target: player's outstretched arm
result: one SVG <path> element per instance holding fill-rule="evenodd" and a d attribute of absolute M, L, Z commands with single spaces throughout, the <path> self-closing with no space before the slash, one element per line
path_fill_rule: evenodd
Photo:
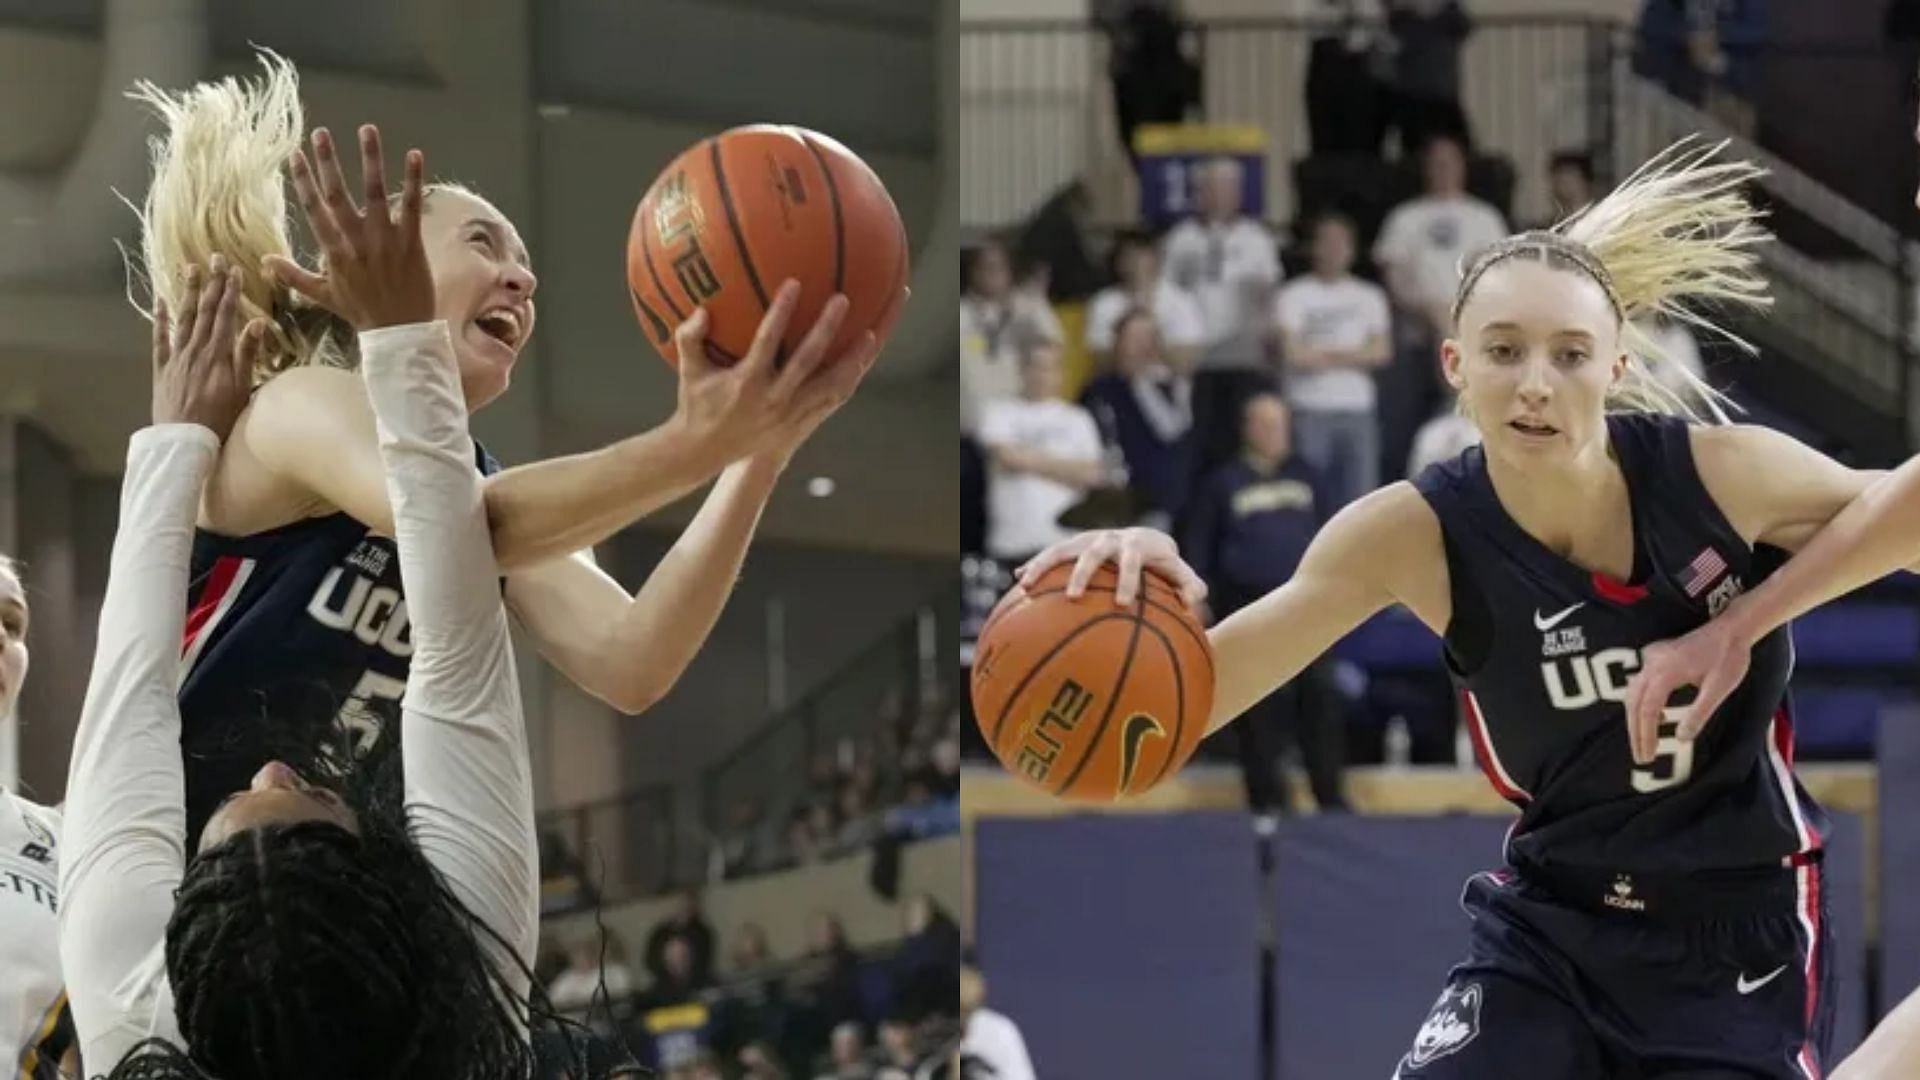
<path fill-rule="evenodd" d="M 1680 739 L 1693 739 L 1746 674 L 1749 649 L 1766 634 L 1807 611 L 1920 559 L 1920 457 L 1892 473 L 1851 469 L 1782 433 L 1751 424 L 1697 429 L 1691 437 L 1697 469 L 1712 499 L 1744 539 L 1797 553 L 1757 588 L 1736 599 L 1721 615 L 1688 635 L 1643 649 L 1643 665 L 1628 687 L 1627 713 L 1635 761 L 1645 764 L 1653 758 L 1663 711 L 1672 693 L 1684 686 L 1697 686 L 1698 694 L 1678 730 Z"/>
<path fill-rule="evenodd" d="M 837 390 L 773 431 L 768 447 L 727 467 L 697 513 L 633 597 L 596 566 L 587 552 L 520 571 L 510 576 L 506 596 L 516 616 L 526 625 L 542 653 L 580 686 L 628 715 L 643 712 L 670 690 L 705 643 L 738 577 L 761 513 L 796 450 L 852 394 L 878 355 L 871 347 L 829 373 Z M 818 363 L 835 328 L 829 323 L 815 329 L 789 359 L 781 378 L 808 379 L 803 365 Z M 682 334 L 681 357 L 701 355 L 698 335 Z"/>
<path fill-rule="evenodd" d="M 365 332 L 363 374 L 378 423 L 378 445 L 395 517 L 395 541 L 406 588 L 414 650 L 408 688 L 402 709 L 405 797 L 409 829 L 454 896 L 493 933 L 480 938 L 517 1000 L 526 990 L 524 968 L 531 961 L 537 934 L 538 876 L 531 774 L 522 707 L 505 613 L 496 582 L 494 560 L 456 363 L 450 355 L 383 345 L 423 331 L 414 325 Z"/>
<path fill-rule="evenodd" d="M 1440 523 L 1417 491 L 1409 484 L 1397 482 L 1355 501 L 1330 520 L 1313 540 L 1292 580 L 1212 628 L 1208 634 L 1215 656 L 1215 685 L 1209 735 L 1293 678 L 1366 619 L 1395 603 L 1403 603 L 1437 632 L 1445 628 L 1450 610 Z M 1023 566 L 1008 603 L 1054 565 L 1075 563 L 1065 592 L 1078 597 L 1099 565 L 1116 563 L 1119 577 L 1113 602 L 1122 606 L 1132 603 L 1144 567 L 1169 577 L 1190 605 L 1204 598 L 1207 587 L 1180 557 L 1174 541 L 1162 532 L 1138 528 L 1085 533 L 1054 545 Z"/>
<path fill-rule="evenodd" d="M 114 1062 L 136 1041 L 173 1020 L 153 1015 L 165 970 L 154 963 L 184 870 L 185 823 L 177 681 L 195 510 L 218 450 L 244 403 L 260 327 L 239 336 L 233 324 L 240 286 L 217 257 L 210 273 L 189 270 L 186 296 L 176 316 L 157 306 L 153 322 L 153 424 L 131 438 L 95 654 L 69 768 L 59 871 L 61 956 L 79 1040 L 87 1060 Z"/>

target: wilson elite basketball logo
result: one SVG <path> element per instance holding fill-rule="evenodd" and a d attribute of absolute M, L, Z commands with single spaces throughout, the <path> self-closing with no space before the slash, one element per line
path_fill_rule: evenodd
<path fill-rule="evenodd" d="M 1072 679 L 1063 681 L 1037 722 L 1033 723 L 1022 736 L 1016 756 L 1016 767 L 1035 782 L 1045 782 L 1063 747 L 1062 739 L 1073 731 L 1093 701 L 1093 695 Z"/>
<path fill-rule="evenodd" d="M 680 171 L 668 178 L 657 196 L 654 209 L 655 224 L 661 249 L 669 252 L 684 241 L 684 249 L 674 255 L 671 263 L 677 282 L 695 305 L 718 294 L 720 282 L 699 243 L 705 233 L 704 212 L 698 200 L 690 197 L 685 171 Z"/>

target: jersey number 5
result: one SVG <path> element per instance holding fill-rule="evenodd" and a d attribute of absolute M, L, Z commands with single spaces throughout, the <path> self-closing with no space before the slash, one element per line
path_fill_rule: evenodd
<path fill-rule="evenodd" d="M 1693 765 L 1694 743 L 1678 739 L 1678 730 L 1683 708 L 1669 708 L 1663 711 L 1663 719 L 1659 726 L 1655 758 L 1647 765 L 1634 768 L 1631 773 L 1631 782 L 1635 792 L 1651 793 L 1684 783 L 1690 778 Z"/>
<path fill-rule="evenodd" d="M 336 722 L 351 735 L 355 755 L 363 755 L 370 750 L 382 733 L 383 716 L 371 706 L 375 700 L 398 701 L 404 696 L 406 685 L 404 681 L 372 671 L 365 671 L 336 717 Z"/>

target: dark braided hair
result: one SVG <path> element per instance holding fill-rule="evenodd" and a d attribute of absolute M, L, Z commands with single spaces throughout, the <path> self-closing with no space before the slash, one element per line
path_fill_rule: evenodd
<path fill-rule="evenodd" d="M 365 758 L 332 744 L 280 759 L 303 761 L 308 781 L 332 788 L 358 815 L 359 836 L 329 821 L 244 829 L 190 860 L 167 928 L 165 960 L 184 1048 L 156 1039 L 143 1042 L 114 1067 L 107 1080 L 522 1080 L 535 1076 L 535 1055 L 527 1034 L 530 1024 L 558 1020 L 535 981 L 531 1001 L 512 1000 L 506 980 L 482 948 L 482 936 L 506 944 L 455 898 L 408 833 L 401 804 L 398 741 L 389 734 Z M 563 1049 L 565 1075 L 578 1078 L 639 1075 L 625 1070 L 588 1069 L 581 1040 L 569 1039 Z"/>

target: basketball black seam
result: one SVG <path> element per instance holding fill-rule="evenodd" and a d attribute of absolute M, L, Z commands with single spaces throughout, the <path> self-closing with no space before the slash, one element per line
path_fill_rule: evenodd
<path fill-rule="evenodd" d="M 648 230 L 643 222 L 640 232 L 642 260 L 655 286 L 657 292 L 664 301 L 677 322 L 683 322 L 686 318 L 672 298 L 665 286 L 651 258 L 648 236 Z"/>
<path fill-rule="evenodd" d="M 1180 736 L 1184 729 L 1185 711 L 1184 682 L 1181 663 L 1166 633 L 1155 625 L 1143 623 L 1146 629 L 1158 637 L 1169 659 L 1175 682 L 1176 710 L 1175 725 L 1170 745 L 1159 770 L 1147 787 L 1151 787 L 1160 783 L 1173 763 L 1176 750 L 1180 745 Z"/>
<path fill-rule="evenodd" d="M 770 306 L 767 294 L 759 277 L 738 219 L 737 213 L 725 175 L 719 139 L 711 139 L 709 143 L 710 160 L 728 224 L 752 287 L 764 312 Z"/>
<path fill-rule="evenodd" d="M 828 194 L 835 230 L 834 292 L 844 293 L 844 265 L 845 235 L 841 201 L 832 172 L 824 156 L 810 138 L 801 134 L 801 139 L 821 171 Z"/>
<path fill-rule="evenodd" d="M 1105 622 L 1130 617 L 1122 612 L 1098 617 L 1088 621 L 1075 629 L 1060 640 L 1050 650 L 1029 666 L 1028 671 L 1009 693 L 989 735 L 989 743 L 997 748 L 1006 717 L 1030 682 L 1043 670 L 1046 664 L 1076 638 L 1093 627 Z"/>
<path fill-rule="evenodd" d="M 1144 621 L 1145 597 L 1143 593 L 1135 602 L 1132 617 L 1134 626 L 1120 670 L 1109 693 L 1107 706 L 1094 730 L 1086 741 L 1082 757 L 1053 793 L 1059 795 L 1070 789 L 1090 760 L 1116 708 L 1131 667 Z"/>

